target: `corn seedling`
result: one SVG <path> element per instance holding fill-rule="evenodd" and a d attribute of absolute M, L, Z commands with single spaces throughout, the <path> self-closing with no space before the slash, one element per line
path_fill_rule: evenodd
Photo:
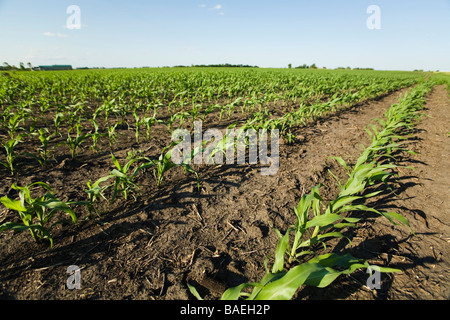
<path fill-rule="evenodd" d="M 74 159 L 77 155 L 77 151 L 82 145 L 85 141 L 85 140 L 91 136 L 91 134 L 82 134 L 81 125 L 79 120 L 76 125 L 70 129 L 69 128 L 67 139 L 65 143 L 66 145 L 70 150 L 72 159 Z M 76 136 L 72 137 L 71 133 L 75 128 L 76 130 Z"/>
<path fill-rule="evenodd" d="M 94 213 L 98 215 L 98 213 L 96 209 L 95 208 L 95 203 L 99 197 L 104 198 L 102 199 L 107 200 L 105 196 L 104 195 L 105 190 L 110 187 L 113 185 L 111 185 L 101 186 L 102 183 L 114 177 L 113 175 L 109 175 L 101 178 L 96 181 L 95 183 L 91 184 L 92 182 L 90 179 L 87 183 L 88 190 L 85 190 L 88 195 L 88 201 L 86 204 L 89 214 L 88 218 L 92 218 L 94 215 Z"/>
<path fill-rule="evenodd" d="M 143 120 L 146 130 L 146 138 L 149 139 L 150 139 L 151 128 L 157 123 L 166 125 L 166 123 L 162 120 L 158 120 L 156 117 L 157 114 L 155 110 L 154 113 L 152 117 L 145 117 Z"/>
<path fill-rule="evenodd" d="M 27 131 L 28 131 L 28 134 L 34 134 L 35 132 L 36 127 L 37 123 L 37 120 L 35 116 L 31 115 L 30 116 L 29 114 L 28 119 L 30 122 L 30 124 Z"/>
<path fill-rule="evenodd" d="M 91 150 L 95 152 L 99 151 L 98 150 L 98 146 L 97 145 L 100 138 L 106 135 L 107 134 L 102 134 L 99 132 L 99 128 L 98 123 L 94 120 L 92 118 L 91 122 L 92 121 L 94 128 L 92 133 L 91 131 L 92 144 L 90 147 Z"/>
<path fill-rule="evenodd" d="M 195 104 L 192 109 L 190 113 L 192 123 L 194 123 L 196 120 L 200 115 L 201 105 L 197 104 Z"/>
<path fill-rule="evenodd" d="M 228 289 L 222 296 L 221 300 L 237 300 L 241 298 L 248 300 L 290 300 L 302 285 L 306 285 L 321 288 L 325 288 L 335 281 L 339 276 L 354 273 L 356 270 L 371 267 L 366 261 L 355 258 L 348 254 L 342 256 L 335 254 L 326 254 L 314 258 L 307 262 L 294 267 L 288 270 L 280 270 L 276 272 L 269 272 L 266 268 L 266 274 L 260 282 L 256 283 L 247 283 L 234 288 Z M 400 270 L 389 268 L 377 267 L 378 272 L 399 272 Z M 243 292 L 244 288 L 253 287 L 252 293 Z"/>
<path fill-rule="evenodd" d="M 93 118 L 95 120 L 99 114 L 104 113 L 104 120 L 107 125 L 109 118 L 109 117 L 111 114 L 116 113 L 119 111 L 115 105 L 115 99 L 110 100 L 104 101 L 104 103 L 100 106 L 98 107 L 94 113 Z"/>
<path fill-rule="evenodd" d="M 172 152 L 174 151 L 174 147 L 178 145 L 181 141 L 176 141 L 167 146 L 163 149 L 158 159 L 152 160 L 148 158 L 144 158 L 147 162 L 139 166 L 135 171 L 134 176 L 135 176 L 142 170 L 150 168 L 154 168 L 154 174 L 158 187 L 160 187 L 166 173 L 171 169 L 177 166 L 183 167 L 184 171 L 191 173 L 196 175 L 197 179 L 197 187 L 200 191 L 200 181 L 198 173 L 194 170 L 193 170 L 189 164 L 199 150 L 198 148 L 192 151 L 190 159 L 184 159 L 184 162 L 178 164 L 172 161 Z"/>
<path fill-rule="evenodd" d="M 83 109 L 84 108 L 82 103 L 78 103 L 75 105 L 73 105 L 69 107 L 68 114 L 66 118 L 68 121 L 68 122 L 69 127 L 73 127 L 76 122 L 80 123 L 80 118 L 79 111 L 80 113 Z"/>
<path fill-rule="evenodd" d="M 8 119 L 7 123 L 7 127 L 10 138 L 10 139 L 14 139 L 15 134 L 19 128 L 20 123 L 23 122 L 23 119 L 20 114 L 15 114 Z"/>
<path fill-rule="evenodd" d="M 61 136 L 59 129 L 61 125 L 65 119 L 65 117 L 64 113 L 60 112 L 59 112 L 55 114 L 54 121 L 55 133 L 53 134 Z"/>
<path fill-rule="evenodd" d="M 387 178 L 394 174 L 393 172 L 398 166 L 392 163 L 384 163 L 386 159 L 392 159 L 392 151 L 396 150 L 409 151 L 400 147 L 401 143 L 395 142 L 404 138 L 397 132 L 411 128 L 412 121 L 418 117 L 416 113 L 421 107 L 423 100 L 422 98 L 430 88 L 430 84 L 426 83 L 415 88 L 411 93 L 407 94 L 389 109 L 385 114 L 386 120 L 377 120 L 383 129 L 379 130 L 374 126 L 371 126 L 372 131 L 365 129 L 371 138 L 371 145 L 365 149 L 352 169 L 341 157 L 331 157 L 345 168 L 349 177 L 345 185 L 340 185 L 340 197 L 353 196 L 359 196 L 367 187 L 386 182 Z M 377 213 L 387 218 L 391 223 L 396 224 L 399 222 L 404 225 L 410 227 L 408 220 L 399 214 L 394 212 L 384 212 L 358 204 L 358 209 Z M 373 197 L 382 191 L 377 191 L 363 196 L 366 198 Z"/>
<path fill-rule="evenodd" d="M 108 126 L 107 131 L 108 129 L 108 132 L 109 144 L 111 148 L 116 142 L 117 140 L 117 134 L 116 129 L 119 123 L 117 123 L 114 125 Z"/>
<path fill-rule="evenodd" d="M 141 119 L 136 110 L 133 113 L 133 115 L 135 119 L 135 135 L 136 143 L 139 143 L 140 129 L 144 124 L 145 126 L 145 118 L 143 118 Z"/>
<path fill-rule="evenodd" d="M 40 146 L 37 150 L 38 155 L 27 153 L 24 154 L 30 156 L 33 158 L 37 160 L 42 167 L 44 167 L 47 165 L 49 158 L 49 149 L 48 151 L 50 141 L 54 134 L 50 134 L 47 128 L 40 128 L 38 132 L 39 136 L 40 137 L 38 137 L 41 142 Z"/>
<path fill-rule="evenodd" d="M 170 134 L 173 130 L 173 126 L 177 119 L 178 121 L 179 119 L 179 127 L 181 127 L 185 119 L 189 117 L 190 115 L 189 113 L 185 112 L 178 112 L 169 117 L 169 118 L 166 123 L 165 123 L 168 129 L 168 130 Z"/>
<path fill-rule="evenodd" d="M 325 212 L 321 214 L 321 207 L 324 207 L 323 200 L 319 194 L 319 186 L 312 188 L 310 194 L 303 196 L 297 207 L 294 209 L 297 219 L 296 224 L 290 227 L 284 236 L 276 229 L 274 229 L 280 238 L 276 251 L 275 258 L 276 262 L 272 270 L 281 270 L 284 266 L 284 255 L 289 256 L 288 264 L 290 265 L 305 255 L 314 255 L 313 245 L 321 244 L 326 248 L 324 241 L 333 238 L 344 238 L 343 234 L 337 231 L 329 232 L 330 229 L 340 229 L 346 227 L 354 227 L 356 222 L 360 219 L 344 217 L 339 214 L 355 209 L 348 204 L 357 199 L 354 197 L 340 197 L 330 203 Z M 289 241 L 291 232 L 294 232 L 294 238 L 293 242 Z M 289 243 L 293 243 L 290 248 Z M 309 212 L 312 211 L 312 216 Z"/>
<path fill-rule="evenodd" d="M 109 177 L 111 177 L 115 179 L 113 194 L 111 202 L 114 202 L 116 198 L 118 193 L 121 192 L 125 200 L 129 199 L 128 198 L 128 194 L 130 190 L 139 190 L 139 186 L 134 183 L 133 180 L 135 176 L 128 174 L 128 172 L 132 164 L 139 159 L 133 159 L 128 162 L 122 167 L 113 154 L 111 154 L 113 162 L 117 169 L 112 170 Z"/>
<path fill-rule="evenodd" d="M 8 140 L 3 146 L 4 146 L 6 153 L 6 163 L 4 162 L 0 162 L 5 167 L 10 170 L 11 174 L 15 174 L 15 166 L 14 168 L 15 161 L 18 156 L 15 151 L 16 146 L 21 142 L 21 138 L 25 135 L 19 134 L 18 136 Z"/>
<path fill-rule="evenodd" d="M 203 122 L 204 122 L 206 118 L 209 114 L 213 112 L 217 109 L 217 105 L 208 105 L 210 106 L 206 107 L 202 114 L 201 118 Z"/>
<path fill-rule="evenodd" d="M 296 136 L 289 130 L 285 135 L 286 140 L 288 145 L 292 145 L 295 141 L 296 140 Z"/>
<path fill-rule="evenodd" d="M 35 241 L 45 238 L 49 240 L 52 247 L 53 247 L 53 241 L 49 230 L 53 226 L 47 227 L 47 225 L 56 212 L 61 211 L 69 214 L 74 224 L 77 223 L 77 217 L 68 204 L 59 200 L 54 196 L 51 188 L 46 184 L 42 182 L 37 182 L 28 185 L 25 187 L 20 187 L 14 184 L 12 185 L 12 189 L 19 191 L 19 196 L 20 200 L 15 200 L 5 196 L 0 199 L 4 206 L 11 210 L 18 212 L 23 223 L 8 222 L 0 226 L 0 231 L 9 230 L 11 229 L 17 231 L 29 231 Z M 31 188 L 34 186 L 41 186 L 47 193 L 42 196 L 34 198 L 31 197 Z"/>
<path fill-rule="evenodd" d="M 306 285 L 321 288 L 325 288 L 335 281 L 339 276 L 350 274 L 359 269 L 371 268 L 368 262 L 354 257 L 349 254 L 339 255 L 332 253 L 315 257 L 308 261 L 287 270 L 281 270 L 269 271 L 266 261 L 266 275 L 258 282 L 245 283 L 233 288 L 226 290 L 222 295 L 221 300 L 231 301 L 238 300 L 242 298 L 246 300 L 291 300 L 295 294 L 302 285 Z M 378 272 L 399 272 L 400 270 L 384 267 L 377 267 Z M 192 294 L 198 299 L 202 299 L 196 289 L 188 283 L 188 287 Z M 249 292 L 243 291 L 248 288 L 254 288 Z"/>

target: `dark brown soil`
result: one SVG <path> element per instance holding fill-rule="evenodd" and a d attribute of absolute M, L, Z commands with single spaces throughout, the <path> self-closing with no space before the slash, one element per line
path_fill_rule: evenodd
<path fill-rule="evenodd" d="M 336 182 L 328 173 L 329 169 L 339 177 L 344 178 L 343 170 L 333 161 L 327 161 L 329 156 L 340 156 L 350 163 L 356 160 L 369 140 L 364 128 L 397 101 L 405 89 L 375 101 L 369 101 L 294 132 L 298 141 L 293 145 L 282 144 L 280 148 L 280 168 L 276 176 L 261 176 L 259 166 L 245 165 L 203 166 L 198 168 L 201 175 L 201 191 L 197 191 L 195 177 L 184 173 L 180 167 L 170 172 L 158 190 L 151 172 L 141 178 L 142 194 L 129 201 L 119 200 L 111 206 L 104 208 L 105 213 L 96 220 L 80 221 L 78 228 L 70 224 L 58 225 L 52 230 L 55 246 L 51 250 L 46 242 L 33 243 L 28 233 L 5 232 L 0 234 L 0 298 L 5 299 L 58 299 L 181 300 L 194 299 L 186 285 L 189 280 L 206 299 L 218 299 L 225 289 L 249 281 L 259 281 L 264 274 L 264 260 L 274 252 L 278 238 L 270 226 L 283 230 L 294 222 L 294 209 L 302 195 L 322 182 L 321 195 L 328 200 L 337 194 Z M 368 275 L 362 271 L 343 277 L 325 289 L 301 288 L 296 299 L 448 299 L 450 286 L 449 265 L 449 170 L 450 139 L 449 132 L 450 103 L 445 88 L 437 86 L 427 98 L 426 111 L 431 117 L 424 117 L 409 147 L 419 154 L 402 159 L 404 164 L 414 166 L 417 170 L 401 169 L 397 184 L 396 197 L 391 193 L 378 201 L 378 205 L 389 206 L 409 219 L 416 235 L 412 237 L 408 228 L 393 226 L 382 217 L 372 217 L 352 234 L 353 246 L 338 242 L 328 250 L 337 252 L 345 250 L 372 263 L 402 269 L 400 274 L 383 274 L 381 290 L 371 291 L 365 286 Z M 109 151 L 97 154 L 81 155 L 76 161 L 59 154 L 58 163 L 49 169 L 35 169 L 22 177 L 23 184 L 38 181 L 48 182 L 64 200 L 83 198 L 87 180 L 96 180 L 113 169 Z M 142 150 L 153 157 L 170 140 L 162 138 L 163 134 L 148 142 L 135 145 L 132 133 L 118 141 L 115 154 L 121 163 L 133 148 Z M 81 268 L 81 290 L 67 290 L 67 268 L 74 264 Z M 14 213 L 3 210 L 0 214 L 0 223 L 13 220 Z M 4 175 L 1 192 L 8 195 L 11 179 Z M 23 169 L 34 165 L 24 163 Z"/>

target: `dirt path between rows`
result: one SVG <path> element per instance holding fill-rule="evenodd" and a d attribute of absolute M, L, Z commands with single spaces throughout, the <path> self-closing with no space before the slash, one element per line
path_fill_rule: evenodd
<path fill-rule="evenodd" d="M 0 298 L 7 299 L 136 299 L 151 300 L 194 299 L 187 289 L 187 281 L 194 285 L 206 299 L 217 299 L 226 288 L 248 281 L 260 280 L 264 274 L 264 260 L 273 253 L 278 239 L 271 226 L 284 230 L 295 221 L 294 209 L 303 194 L 319 183 L 325 183 L 320 195 L 329 200 L 337 194 L 335 182 L 328 173 L 329 168 L 339 177 L 343 177 L 343 171 L 335 163 L 326 161 L 329 156 L 340 156 L 350 163 L 356 160 L 369 140 L 364 128 L 397 101 L 404 89 L 376 101 L 368 102 L 293 133 L 299 138 L 296 145 L 280 145 L 280 169 L 275 176 L 262 176 L 258 167 L 249 165 L 210 167 L 201 168 L 201 193 L 196 193 L 194 179 L 187 180 L 182 170 L 171 173 L 166 184 L 159 190 L 151 189 L 135 202 L 129 202 L 96 222 L 83 222 L 79 228 L 61 227 L 55 237 L 55 247 L 52 251 L 42 245 L 30 243 L 27 234 L 3 235 L 1 239 L 3 246 L 0 262 Z M 405 228 L 391 226 L 380 218 L 358 229 L 353 250 L 355 254 L 371 252 L 366 258 L 394 267 L 401 267 L 404 273 L 383 279 L 383 288 L 375 293 L 363 287 L 368 275 L 363 272 L 342 278 L 326 289 L 306 288 L 299 292 L 297 299 L 374 299 L 379 298 L 410 299 L 437 298 L 448 297 L 448 249 L 448 220 L 442 212 L 448 212 L 448 171 L 438 171 L 440 166 L 446 169 L 449 139 L 445 130 L 449 118 L 436 117 L 425 120 L 419 127 L 421 140 L 413 146 L 419 151 L 416 167 L 417 171 L 403 173 L 410 180 L 402 182 L 408 187 L 400 196 L 405 202 L 401 204 L 417 233 L 413 239 Z M 427 106 L 429 115 L 450 115 L 448 100 L 442 88 L 438 86 L 430 96 Z M 67 269 L 71 264 L 81 267 L 82 289 L 73 291 L 66 289 Z M 422 288 L 429 296 L 415 289 Z M 428 170 L 437 170 L 435 175 Z"/>
<path fill-rule="evenodd" d="M 450 172 L 450 100 L 444 86 L 436 86 L 428 97 L 424 112 L 430 117 L 423 117 L 423 121 L 417 126 L 419 140 L 414 143 L 410 148 L 418 154 L 411 157 L 409 164 L 417 170 L 405 170 L 401 172 L 402 182 L 404 190 L 400 196 L 400 200 L 393 202 L 396 207 L 401 208 L 401 213 L 409 219 L 416 236 L 412 238 L 406 238 L 404 234 L 395 232 L 396 241 L 400 243 L 391 256 L 385 257 L 395 265 L 405 270 L 403 274 L 394 277 L 391 289 L 388 295 L 390 299 L 450 299 Z"/>

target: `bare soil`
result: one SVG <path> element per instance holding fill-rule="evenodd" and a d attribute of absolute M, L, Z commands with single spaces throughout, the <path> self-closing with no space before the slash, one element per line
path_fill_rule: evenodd
<path fill-rule="evenodd" d="M 28 300 L 127 300 L 181 300 L 194 299 L 186 285 L 189 280 L 206 299 L 218 299 L 225 289 L 249 281 L 258 281 L 264 274 L 264 260 L 274 252 L 278 238 L 271 226 L 284 231 L 294 220 L 294 209 L 302 195 L 322 182 L 321 195 L 330 200 L 339 192 L 329 170 L 342 180 L 346 174 L 335 162 L 327 160 L 329 156 L 340 156 L 351 164 L 356 160 L 369 140 L 364 128 L 382 115 L 407 89 L 403 89 L 376 100 L 368 101 L 294 131 L 298 141 L 292 145 L 280 145 L 280 169 L 275 176 L 261 176 L 259 166 L 246 165 L 200 166 L 201 190 L 197 190 L 195 177 L 184 173 L 180 167 L 168 173 L 161 188 L 157 188 L 151 172 L 140 178 L 143 193 L 128 201 L 120 200 L 104 208 L 105 214 L 94 220 L 80 221 L 79 227 L 69 224 L 58 225 L 52 230 L 55 246 L 51 250 L 46 242 L 33 243 L 28 233 L 5 232 L 0 234 L 0 298 Z M 370 263 L 402 269 L 400 274 L 382 274 L 382 289 L 371 291 L 365 286 L 368 275 L 362 271 L 340 278 L 326 289 L 302 288 L 295 299 L 435 299 L 442 300 L 450 297 L 449 250 L 450 177 L 449 172 L 450 139 L 448 126 L 450 114 L 450 102 L 445 88 L 438 86 L 428 95 L 425 112 L 431 117 L 424 117 L 413 134 L 409 146 L 417 155 L 405 154 L 401 161 L 406 166 L 414 166 L 415 170 L 401 169 L 394 192 L 387 192 L 374 203 L 380 207 L 388 207 L 410 219 L 415 236 L 406 227 L 394 226 L 382 217 L 372 217 L 357 229 L 349 232 L 353 240 L 352 248 L 345 242 L 337 242 L 327 250 L 335 252 L 349 251 L 356 257 L 368 259 Z M 87 179 L 96 180 L 113 169 L 108 147 L 102 146 L 106 152 L 81 154 L 75 161 L 57 154 L 58 163 L 44 170 L 31 163 L 23 163 L 23 184 L 40 180 L 49 183 L 63 200 L 84 198 Z M 115 147 L 115 155 L 122 164 L 130 150 L 139 149 L 152 157 L 168 143 L 171 137 L 161 131 L 151 141 L 135 145 L 133 134 L 122 136 Z M 67 290 L 67 268 L 74 264 L 81 268 L 81 290 Z M 10 194 L 11 178 L 3 174 L 0 189 L 1 194 Z M 0 222 L 15 221 L 14 213 L 3 210 L 0 214 Z M 209 124 L 212 128 L 219 123 L 213 119 Z"/>

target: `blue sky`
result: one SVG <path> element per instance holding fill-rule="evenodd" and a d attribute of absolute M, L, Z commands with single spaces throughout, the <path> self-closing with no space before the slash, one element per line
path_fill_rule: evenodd
<path fill-rule="evenodd" d="M 34 65 L 51 64 L 70 64 L 76 67 L 119 67 L 164 66 L 220 63 L 249 64 L 264 67 L 286 67 L 290 62 L 293 66 L 316 63 L 318 67 L 370 67 L 387 70 L 411 70 L 416 69 L 450 71 L 450 0 L 342 0 L 296 0 L 126 0 L 0 0 L 0 63 L 6 62 L 17 65 L 21 62 L 30 62 Z M 68 29 L 66 23 L 70 15 L 66 11 L 71 4 L 80 7 L 81 29 Z M 370 15 L 366 10 L 371 5 L 377 5 L 380 9 L 381 29 L 370 30 L 366 23 Z"/>

